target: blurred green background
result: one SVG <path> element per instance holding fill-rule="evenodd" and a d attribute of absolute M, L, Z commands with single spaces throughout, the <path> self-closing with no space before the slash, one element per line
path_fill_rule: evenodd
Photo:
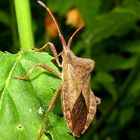
<path fill-rule="evenodd" d="M 140 140 L 140 114 L 139 110 L 140 106 L 140 0 L 83 0 L 48 0 L 43 2 L 45 2 L 54 14 L 57 20 L 61 30 L 67 41 L 71 35 L 79 26 L 84 25 L 82 30 L 74 39 L 71 47 L 75 54 L 80 57 L 92 58 L 96 63 L 95 68 L 92 74 L 91 86 L 94 91 L 95 95 L 102 99 L 102 103 L 98 107 L 96 118 L 93 123 L 85 134 L 79 138 L 75 139 L 84 140 L 120 140 L 124 139 L 129 140 Z M 34 0 L 29 0 L 32 20 L 31 25 L 33 38 L 31 37 L 32 46 L 27 47 L 27 45 L 21 47 L 19 39 L 16 17 L 15 11 L 14 0 L 0 0 L 0 51 L 7 51 L 12 53 L 16 53 L 21 49 L 32 49 L 32 47 L 40 47 L 49 41 L 54 43 L 59 53 L 62 48 L 53 23 L 49 18 L 46 11 Z M 26 20 L 20 12 L 20 18 Z M 71 15 L 70 12 L 74 12 Z"/>

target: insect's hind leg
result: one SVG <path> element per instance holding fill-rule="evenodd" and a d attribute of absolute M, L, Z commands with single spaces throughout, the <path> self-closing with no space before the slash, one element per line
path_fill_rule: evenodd
<path fill-rule="evenodd" d="M 45 125 L 48 117 L 49 112 L 50 112 L 54 105 L 57 97 L 60 92 L 62 87 L 60 86 L 56 91 L 51 100 L 49 106 L 45 115 L 43 123 L 40 129 L 39 135 L 38 136 L 36 140 L 40 140 L 41 136 L 42 136 Z"/>
<path fill-rule="evenodd" d="M 61 75 L 55 71 L 55 70 L 48 66 L 44 64 L 39 64 L 41 63 L 37 64 L 31 68 L 27 74 L 25 76 L 21 77 L 14 77 L 15 79 L 24 80 L 28 78 L 29 76 L 37 66 L 38 66 L 46 70 L 47 70 L 56 76 L 60 78 L 61 78 Z"/>

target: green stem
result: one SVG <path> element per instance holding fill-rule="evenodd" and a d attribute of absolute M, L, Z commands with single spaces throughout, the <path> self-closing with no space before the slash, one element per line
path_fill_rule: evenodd
<path fill-rule="evenodd" d="M 12 36 L 13 42 L 12 47 L 10 51 L 13 52 L 17 52 L 18 48 L 18 44 L 19 46 L 18 41 L 18 35 L 17 37 L 18 33 L 17 35 L 16 22 L 16 18 L 14 6 L 14 0 L 11 0 L 10 2 L 11 16 L 11 22 L 10 27 L 11 25 Z"/>
<path fill-rule="evenodd" d="M 34 46 L 34 41 L 32 29 L 31 19 L 30 6 L 29 0 L 14 0 L 16 14 L 18 29 L 19 35 L 20 45 L 21 47 L 19 48 L 26 49 L 32 49 Z"/>

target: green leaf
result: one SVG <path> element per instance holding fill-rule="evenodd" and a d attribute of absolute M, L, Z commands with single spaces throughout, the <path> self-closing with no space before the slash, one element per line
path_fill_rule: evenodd
<path fill-rule="evenodd" d="M 139 18 L 140 8 L 140 2 L 136 1 L 132 3 L 134 4 L 127 4 L 119 7 L 115 7 L 111 12 L 104 13 L 102 14 L 98 14 L 94 17 L 90 17 L 89 23 L 87 23 L 86 27 L 86 31 L 84 32 L 82 36 L 82 40 L 79 42 L 78 43 L 76 48 L 75 46 L 75 51 L 78 52 L 79 52 L 83 49 L 85 49 L 85 51 L 88 47 L 92 47 L 94 44 L 99 42 L 103 40 L 104 39 L 111 37 L 109 36 L 114 36 L 119 37 L 128 33 L 134 26 L 136 22 Z M 79 48 L 81 49 L 78 49 Z"/>
<path fill-rule="evenodd" d="M 124 58 L 121 56 L 116 54 L 106 55 L 108 54 L 103 54 L 99 56 L 98 56 L 95 61 L 96 61 L 96 69 L 97 71 L 106 72 L 114 70 L 125 70 L 133 68 L 135 66 L 137 58 L 137 56 L 133 56 L 129 58 Z"/>
<path fill-rule="evenodd" d="M 93 25 L 93 19 L 95 19 L 90 17 L 95 17 L 98 13 L 101 2 L 98 0 L 93 0 L 91 3 L 91 0 L 81 0 L 83 1 L 79 1 L 77 4 L 78 9 L 79 8 L 83 18 L 84 18 L 84 20 L 86 23 L 85 27 L 86 25 L 86 27 L 91 25 L 92 23 Z"/>
<path fill-rule="evenodd" d="M 95 75 L 94 80 L 95 82 L 103 86 L 111 95 L 114 99 L 116 99 L 117 93 L 116 94 L 115 82 L 114 84 L 115 80 L 111 75 L 110 75 L 106 73 L 100 72 L 99 72 Z"/>
<path fill-rule="evenodd" d="M 50 118 L 49 121 L 49 125 L 46 129 L 48 130 L 46 132 L 51 134 L 52 139 L 57 140 L 61 140 L 59 139 L 64 140 L 74 140 L 74 137 L 71 136 L 67 133 L 65 133 L 69 131 L 66 125 L 66 124 L 63 119 L 55 116 L 54 115 L 53 113 L 50 113 L 49 118 Z"/>
<path fill-rule="evenodd" d="M 132 53 L 140 53 L 140 41 L 138 40 L 136 40 L 132 42 L 126 42 L 123 47 L 122 50 L 122 51 Z"/>
<path fill-rule="evenodd" d="M 74 6 L 75 6 L 76 1 L 74 0 L 67 0 L 69 1 L 64 0 L 60 0 L 58 4 L 58 2 L 54 0 L 52 0 L 48 1 L 48 3 L 49 7 L 53 10 L 51 11 L 55 11 L 59 12 L 59 13 L 64 15 L 68 10 Z"/>
<path fill-rule="evenodd" d="M 138 74 L 138 75 L 133 82 L 133 83 L 129 88 L 129 95 L 134 97 L 137 98 L 138 98 L 140 91 L 140 74 Z"/>
<path fill-rule="evenodd" d="M 35 140 L 38 134 L 43 121 L 46 110 L 49 103 L 55 91 L 60 84 L 60 79 L 52 75 L 51 73 L 40 68 L 36 68 L 32 73 L 27 80 L 22 81 L 13 78 L 16 76 L 22 76 L 26 74 L 35 64 L 42 63 L 46 64 L 54 69 L 59 72 L 57 67 L 51 62 L 52 57 L 46 53 L 42 52 L 41 53 L 32 51 L 22 51 L 17 54 L 4 53 L 0 52 L 0 71 L 1 75 L 0 82 L 0 133 L 1 139 L 6 140 Z M 58 118 L 53 112 L 49 117 L 46 126 L 46 132 L 50 134 L 53 140 L 59 140 L 61 136 L 69 140 L 73 140 L 74 138 L 68 134 L 68 128 L 67 128 L 63 118 Z M 48 140 L 47 136 L 43 135 L 42 140 Z"/>
<path fill-rule="evenodd" d="M 5 12 L 1 10 L 0 11 L 0 22 L 8 26 L 10 26 L 10 21 L 11 23 L 10 19 L 11 21 L 11 17 Z"/>
<path fill-rule="evenodd" d="M 130 13 L 134 15 L 133 16 L 137 17 L 135 18 L 140 18 L 139 11 L 140 13 L 140 1 L 138 0 L 124 0 L 124 2 L 122 8 L 124 9 L 122 9 L 125 13 L 125 11 Z"/>
<path fill-rule="evenodd" d="M 133 106 L 132 107 L 126 108 L 125 108 L 122 110 L 121 110 L 119 118 L 119 122 L 121 126 L 124 126 L 126 123 L 130 121 L 134 113 L 134 110 Z"/>
<path fill-rule="evenodd" d="M 116 109 L 114 109 L 111 113 L 107 121 L 107 123 L 114 123 L 114 122 L 116 119 L 118 114 L 118 110 Z"/>

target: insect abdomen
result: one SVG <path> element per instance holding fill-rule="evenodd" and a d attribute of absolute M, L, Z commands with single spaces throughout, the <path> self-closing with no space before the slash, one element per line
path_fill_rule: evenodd
<path fill-rule="evenodd" d="M 83 97 L 82 93 L 81 93 L 74 105 L 74 106 L 71 113 L 71 118 L 72 128 L 71 128 L 73 135 L 77 136 L 81 136 L 80 135 L 82 132 L 84 128 L 86 122 L 87 116 L 88 111 L 87 108 L 84 97 Z"/>

